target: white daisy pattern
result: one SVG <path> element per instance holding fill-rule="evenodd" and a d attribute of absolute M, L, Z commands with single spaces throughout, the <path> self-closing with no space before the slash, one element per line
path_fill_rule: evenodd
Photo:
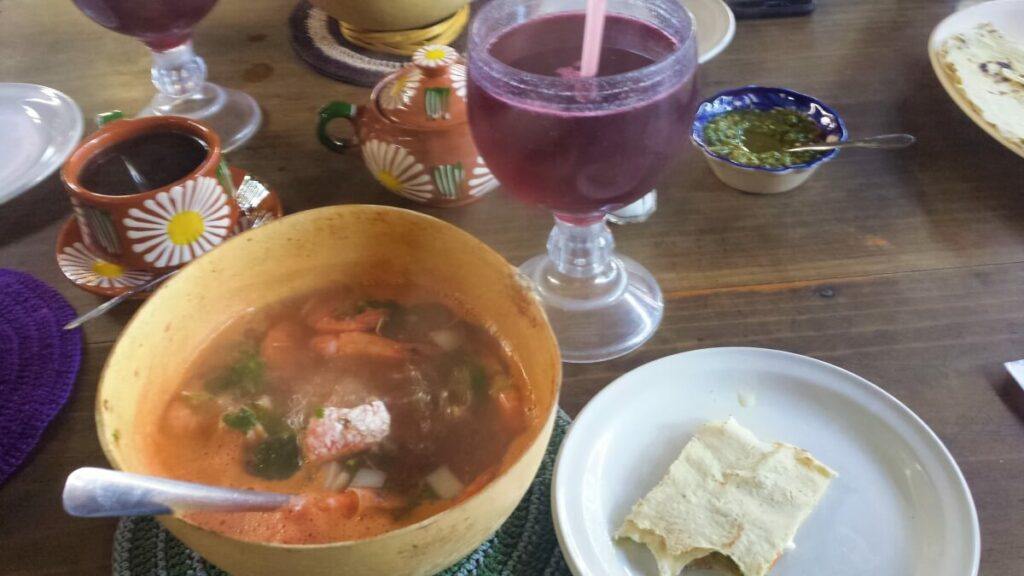
<path fill-rule="evenodd" d="M 452 82 L 452 86 L 457 96 L 463 99 L 466 99 L 467 88 L 467 70 L 465 65 L 461 63 L 455 63 L 450 66 L 449 70 L 449 74 Z"/>
<path fill-rule="evenodd" d="M 472 177 L 468 182 L 470 196 L 479 196 L 487 193 L 497 188 L 500 184 L 490 171 L 486 166 L 482 157 L 478 157 L 477 160 L 478 165 L 472 170 Z"/>
<path fill-rule="evenodd" d="M 123 222 L 128 229 L 126 234 L 130 240 L 140 240 L 132 244 L 132 251 L 143 254 L 144 260 L 160 268 L 184 264 L 204 254 L 220 243 L 228 236 L 230 223 L 228 196 L 215 178 L 200 176 L 158 194 L 144 203 L 146 210 L 131 208 Z"/>
<path fill-rule="evenodd" d="M 129 288 L 143 284 L 154 278 L 151 273 L 143 271 L 126 269 L 120 265 L 103 259 L 94 253 L 81 242 L 76 242 L 69 246 L 65 246 L 57 257 L 59 266 L 64 274 L 76 284 L 105 288 Z"/>
<path fill-rule="evenodd" d="M 416 50 L 412 57 L 413 63 L 422 68 L 441 68 L 455 63 L 458 57 L 458 53 L 449 46 L 436 44 L 424 46 Z"/>
<path fill-rule="evenodd" d="M 398 145 L 371 139 L 363 147 L 366 164 L 376 179 L 388 190 L 416 201 L 425 201 L 435 194 L 435 189 L 429 174 L 409 151 Z"/>
<path fill-rule="evenodd" d="M 411 69 L 400 74 L 384 86 L 379 94 L 378 100 L 381 107 L 386 110 L 390 110 L 408 107 L 412 99 L 415 95 L 421 83 L 423 76 L 421 71 L 417 69 Z"/>

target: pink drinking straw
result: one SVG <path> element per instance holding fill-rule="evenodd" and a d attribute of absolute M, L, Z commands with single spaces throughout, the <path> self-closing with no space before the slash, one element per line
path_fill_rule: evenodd
<path fill-rule="evenodd" d="M 607 4 L 607 0 L 587 0 L 585 24 L 580 72 L 581 77 L 591 77 L 596 76 L 599 68 L 603 34 Z"/>

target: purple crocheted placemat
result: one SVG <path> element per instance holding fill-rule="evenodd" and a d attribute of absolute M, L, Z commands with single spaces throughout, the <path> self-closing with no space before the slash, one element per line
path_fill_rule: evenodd
<path fill-rule="evenodd" d="M 62 327 L 75 317 L 75 311 L 65 299 L 51 287 L 29 275 L 8 269 L 0 269 L 0 486 L 4 483 L 26 459 L 38 442 L 44 430 L 68 399 L 81 362 L 82 342 L 80 330 L 66 331 Z"/>

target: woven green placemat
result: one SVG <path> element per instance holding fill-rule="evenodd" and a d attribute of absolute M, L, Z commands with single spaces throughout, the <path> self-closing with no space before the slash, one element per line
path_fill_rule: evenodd
<path fill-rule="evenodd" d="M 551 516 L 550 499 L 551 478 L 556 455 L 570 421 L 567 415 L 559 411 L 550 443 L 540 468 L 528 491 L 511 516 L 494 535 L 468 556 L 440 575 L 449 576 L 570 576 L 558 545 Z M 151 517 L 135 517 L 121 519 L 115 534 L 113 554 L 113 576 L 229 576 L 226 572 L 217 568 L 180 542 Z M 339 575 L 345 572 L 343 568 L 339 568 Z"/>

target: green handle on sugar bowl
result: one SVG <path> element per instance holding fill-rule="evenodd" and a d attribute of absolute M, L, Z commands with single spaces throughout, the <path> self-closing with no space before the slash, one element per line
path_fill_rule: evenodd
<path fill-rule="evenodd" d="M 333 120 L 341 118 L 347 120 L 355 127 L 354 120 L 357 114 L 357 107 L 352 104 L 340 101 L 334 101 L 322 107 L 319 112 L 319 119 L 317 129 L 317 136 L 322 145 L 334 152 L 342 153 L 348 148 L 356 144 L 356 140 L 352 138 L 345 138 L 335 139 L 326 132 L 327 127 Z"/>
<path fill-rule="evenodd" d="M 95 117 L 95 122 L 98 127 L 102 127 L 111 122 L 123 119 L 125 115 L 121 110 L 114 110 L 97 114 Z"/>

